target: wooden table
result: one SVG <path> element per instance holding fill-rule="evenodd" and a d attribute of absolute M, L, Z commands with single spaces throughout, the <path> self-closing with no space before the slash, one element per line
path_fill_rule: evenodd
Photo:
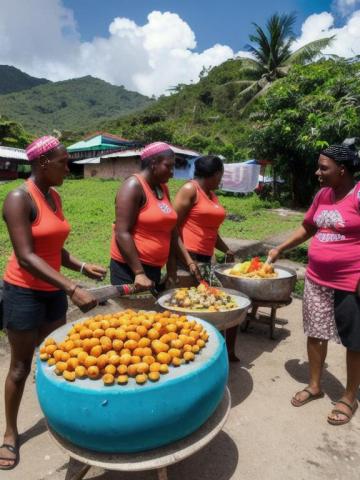
<path fill-rule="evenodd" d="M 273 301 L 268 301 L 252 300 L 252 310 L 248 315 L 245 321 L 241 327 L 241 331 L 245 332 L 247 329 L 251 321 L 257 320 L 257 312 L 260 307 L 270 308 L 270 314 L 269 321 L 267 322 L 270 328 L 269 334 L 271 339 L 275 340 L 275 325 L 276 321 L 277 309 L 289 305 L 292 301 L 291 296 L 288 300 L 284 301 L 277 302 Z"/>
<path fill-rule="evenodd" d="M 92 466 L 103 468 L 109 470 L 127 472 L 157 470 L 158 476 L 158 480 L 168 480 L 167 470 L 167 466 L 174 464 L 190 456 L 200 450 L 212 440 L 222 429 L 228 417 L 231 406 L 231 396 L 227 387 L 224 396 L 221 402 L 211 417 L 196 431 L 187 437 L 183 439 L 163 447 L 144 452 L 128 454 L 111 454 L 99 453 L 84 449 L 76 446 L 61 437 L 48 426 L 48 431 L 51 437 L 59 447 L 69 455 L 70 459 L 65 478 L 65 480 L 82 480 Z"/>

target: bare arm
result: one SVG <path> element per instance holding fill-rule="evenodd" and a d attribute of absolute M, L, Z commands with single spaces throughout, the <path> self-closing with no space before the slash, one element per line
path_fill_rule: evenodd
<path fill-rule="evenodd" d="M 193 261 L 186 249 L 178 233 L 178 229 L 182 226 L 191 209 L 195 203 L 196 199 L 196 189 L 193 184 L 187 183 L 178 191 L 173 203 L 174 208 L 178 215 L 177 226 L 178 228 L 172 232 L 171 246 L 169 259 L 167 265 L 168 276 L 172 279 L 176 279 L 177 261 L 178 257 L 182 262 L 183 264 L 188 266 L 192 274 L 194 274 L 199 281 L 201 279 L 196 262 Z"/>
<path fill-rule="evenodd" d="M 77 259 L 72 255 L 66 249 L 62 249 L 62 266 L 75 271 L 80 272 L 81 268 L 83 267 L 82 273 L 88 277 L 94 279 L 99 280 L 103 280 L 106 274 L 106 269 L 101 266 L 82 262 Z"/>
<path fill-rule="evenodd" d="M 176 282 L 176 273 L 177 269 L 176 260 L 178 257 L 183 264 L 188 266 L 190 273 L 195 276 L 198 281 L 201 281 L 201 275 L 197 264 L 191 257 L 186 249 L 176 228 L 175 228 L 172 233 L 170 249 L 170 254 L 169 259 L 167 265 L 167 269 L 168 277 Z"/>
<path fill-rule="evenodd" d="M 143 191 L 141 186 L 135 177 L 130 177 L 121 187 L 118 192 L 116 198 L 116 205 L 115 210 L 116 214 L 115 231 L 115 238 L 122 255 L 127 264 L 135 274 L 135 284 L 145 288 L 150 288 L 153 284 L 144 273 L 132 235 L 132 230 L 137 220 L 143 199 Z"/>
<path fill-rule="evenodd" d="M 31 205 L 29 197 L 25 191 L 18 189 L 9 193 L 5 200 L 3 208 L 3 216 L 7 225 L 8 230 L 15 254 L 21 267 L 32 274 L 36 277 L 58 288 L 63 290 L 71 297 L 75 304 L 81 307 L 94 306 L 97 302 L 88 292 L 78 287 L 76 283 L 63 275 L 54 269 L 46 262 L 34 252 L 34 247 L 31 229 L 30 215 Z"/>
<path fill-rule="evenodd" d="M 281 253 L 285 251 L 296 247 L 301 244 L 305 242 L 313 236 L 314 236 L 317 230 L 316 228 L 304 222 L 287 240 L 277 247 L 269 251 L 269 256 L 272 262 L 276 261 L 276 260 Z"/>
<path fill-rule="evenodd" d="M 196 190 L 195 186 L 191 183 L 186 183 L 177 193 L 174 200 L 173 204 L 174 208 L 177 213 L 178 217 L 177 225 L 180 227 L 182 226 L 191 209 L 194 205 L 196 201 Z"/>

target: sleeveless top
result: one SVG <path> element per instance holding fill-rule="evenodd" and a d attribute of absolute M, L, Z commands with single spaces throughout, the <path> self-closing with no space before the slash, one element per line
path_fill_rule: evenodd
<path fill-rule="evenodd" d="M 55 270 L 60 272 L 61 264 L 62 249 L 70 231 L 70 225 L 63 216 L 60 196 L 54 189 L 50 188 L 50 193 L 56 207 L 55 213 L 46 200 L 44 196 L 32 180 L 28 179 L 26 183 L 27 187 L 27 191 L 36 207 L 37 214 L 35 219 L 31 225 L 34 253 L 41 258 Z M 13 251 L 7 264 L 4 276 L 4 280 L 9 283 L 20 287 L 43 291 L 56 291 L 60 289 L 38 278 L 20 266 L 20 265 Z"/>
<path fill-rule="evenodd" d="M 315 283 L 331 288 L 354 292 L 360 279 L 360 211 L 359 207 L 360 191 L 360 182 L 342 200 L 335 202 L 333 190 L 329 187 L 321 189 L 315 197 L 313 202 L 305 216 L 304 221 L 317 229 L 316 234 L 312 237 L 308 252 L 308 259 L 307 276 Z"/>
<path fill-rule="evenodd" d="M 141 185 L 145 196 L 145 203 L 139 212 L 138 217 L 131 233 L 138 253 L 140 262 L 148 265 L 161 267 L 166 264 L 169 255 L 171 236 L 172 231 L 176 225 L 177 219 L 177 215 L 171 204 L 169 197 L 169 193 L 166 185 L 161 185 L 163 193 L 163 199 L 159 201 L 147 182 L 140 175 L 134 174 Z M 115 236 L 115 230 L 113 225 L 113 231 L 111 245 L 111 258 L 122 263 L 126 263 L 119 249 Z"/>
<path fill-rule="evenodd" d="M 197 196 L 196 201 L 189 213 L 180 229 L 181 236 L 186 249 L 191 252 L 209 256 L 213 255 L 218 234 L 218 231 L 225 218 L 226 214 L 225 210 L 220 203 L 216 195 L 211 191 L 211 200 L 205 192 L 204 192 L 196 181 L 190 181 L 195 187 Z"/>

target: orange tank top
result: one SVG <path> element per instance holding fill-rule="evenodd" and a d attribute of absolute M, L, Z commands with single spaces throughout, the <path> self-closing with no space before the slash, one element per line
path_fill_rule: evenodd
<path fill-rule="evenodd" d="M 171 233 L 175 226 L 177 221 L 177 215 L 171 204 L 169 197 L 169 193 L 166 185 L 161 185 L 163 193 L 163 199 L 159 201 L 147 182 L 139 175 L 135 175 L 143 189 L 145 197 L 145 204 L 140 210 L 138 217 L 133 229 L 132 234 L 139 257 L 140 262 L 148 265 L 161 267 L 167 263 L 170 249 Z M 111 258 L 122 263 L 126 263 L 117 245 L 113 226 L 113 231 L 111 245 Z"/>
<path fill-rule="evenodd" d="M 186 249 L 191 252 L 208 256 L 212 256 L 214 251 L 219 228 L 225 219 L 226 214 L 225 210 L 219 202 L 217 196 L 211 191 L 211 200 L 195 180 L 190 182 L 196 187 L 196 199 L 195 203 L 191 209 L 180 230 L 181 236 Z"/>
<path fill-rule="evenodd" d="M 60 195 L 53 189 L 49 189 L 56 207 L 55 213 L 46 200 L 43 194 L 38 188 L 33 181 L 27 179 L 27 191 L 31 197 L 33 202 L 36 207 L 37 214 L 35 219 L 31 226 L 31 233 L 32 233 L 34 253 L 45 261 L 56 271 L 60 271 L 61 265 L 61 251 L 70 231 L 70 225 L 63 216 Z M 4 276 L 4 280 L 11 284 L 21 287 L 44 291 L 55 291 L 60 289 L 38 278 L 20 266 L 18 261 L 14 252 L 13 252 L 8 262 Z"/>

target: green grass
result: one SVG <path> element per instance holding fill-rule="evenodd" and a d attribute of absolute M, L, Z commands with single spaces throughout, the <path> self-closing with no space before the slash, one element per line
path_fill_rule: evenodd
<path fill-rule="evenodd" d="M 120 183 L 119 181 L 94 179 L 74 180 L 65 180 L 63 187 L 59 188 L 62 197 L 64 213 L 73 227 L 66 246 L 69 251 L 81 260 L 108 265 L 111 234 L 111 226 L 114 219 L 114 198 Z M 226 220 L 222 226 L 221 233 L 225 236 L 238 238 L 260 240 L 272 235 L 296 228 L 300 223 L 302 216 L 279 217 L 276 213 L 269 211 L 273 207 L 277 207 L 277 204 L 261 200 L 255 195 L 244 197 L 236 197 L 220 195 L 220 200 L 226 209 L 228 213 L 241 217 L 242 221 L 238 222 Z M 1 221 L 0 236 L 0 273 L 3 272 L 7 259 L 12 250 L 5 223 Z M 2 205 L 7 193 L 21 183 L 20 181 L 0 185 L 0 205 Z M 183 182 L 171 180 L 169 184 L 171 196 L 173 196 Z M 79 275 L 74 272 L 69 272 L 70 276 L 75 277 Z"/>

